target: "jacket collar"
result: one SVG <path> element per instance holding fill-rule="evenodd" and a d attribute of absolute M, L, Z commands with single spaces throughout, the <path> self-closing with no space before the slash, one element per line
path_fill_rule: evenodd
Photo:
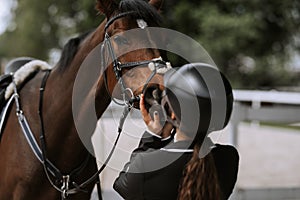
<path fill-rule="evenodd" d="M 161 148 L 161 150 L 171 152 L 176 152 L 180 153 L 185 152 L 193 152 L 193 148 L 191 146 L 192 142 L 191 140 L 187 140 L 174 142 L 174 140 L 171 142 L 163 148 Z"/>
<path fill-rule="evenodd" d="M 171 152 L 175 152 L 182 153 L 186 152 L 189 153 L 193 152 L 192 141 L 193 140 L 188 140 L 178 141 L 174 142 L 174 138 L 172 142 L 171 142 L 163 148 L 161 148 L 161 150 Z M 201 147 L 199 154 L 200 157 L 205 157 L 215 146 L 215 145 L 209 137 L 206 137 Z"/>

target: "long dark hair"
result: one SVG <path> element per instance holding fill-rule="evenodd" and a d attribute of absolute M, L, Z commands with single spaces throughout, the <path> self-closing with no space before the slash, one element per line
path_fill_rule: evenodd
<path fill-rule="evenodd" d="M 187 164 L 184 170 L 182 180 L 179 187 L 178 196 L 178 200 L 218 200 L 222 199 L 222 193 L 218 179 L 218 175 L 214 159 L 212 152 L 208 153 L 204 158 L 199 157 L 200 148 L 205 138 L 210 132 L 223 129 L 227 124 L 230 118 L 233 102 L 232 89 L 230 84 L 226 77 L 216 69 L 209 65 L 201 63 L 192 63 L 183 66 L 176 71 L 170 71 L 165 82 L 167 98 L 170 110 L 177 116 L 173 125 L 177 125 L 177 128 L 188 137 L 193 139 L 192 145 L 194 149 L 193 156 Z M 212 106 L 220 103 L 224 101 L 226 109 L 225 113 L 218 112 L 217 114 L 220 118 L 213 114 Z M 198 104 L 199 112 L 196 111 L 194 106 Z M 213 80 L 211 82 L 203 77 L 208 77 Z M 221 88 L 225 88 L 225 92 L 219 92 Z M 222 82 L 215 81 L 219 76 Z M 197 131 L 193 130 L 197 127 L 197 121 L 198 123 Z"/>
<path fill-rule="evenodd" d="M 200 148 L 207 134 L 210 122 L 210 117 L 203 117 L 199 121 L 198 127 L 198 131 L 195 133 L 189 130 L 189 125 L 185 126 L 188 122 L 187 120 L 181 121 L 181 110 L 178 98 L 172 91 L 168 91 L 168 96 L 172 101 L 172 109 L 175 113 L 179 124 L 182 124 L 178 128 L 185 134 L 189 137 L 194 139 L 192 143 L 194 149 L 192 158 L 190 160 L 186 165 L 183 174 L 181 182 L 179 186 L 178 196 L 178 200 L 221 200 L 222 198 L 221 190 L 219 184 L 217 172 L 213 156 L 211 152 L 201 159 L 199 156 Z M 204 116 L 211 116 L 211 103 L 209 99 L 198 97 L 198 101 L 201 108 L 201 112 L 206 114 Z"/>
<path fill-rule="evenodd" d="M 194 151 L 191 160 L 187 164 L 183 174 L 182 180 L 179 187 L 178 200 L 221 200 L 221 196 L 222 196 L 220 188 L 216 169 L 214 159 L 211 152 L 203 158 L 199 158 L 200 145 L 196 144 L 194 147 Z"/>

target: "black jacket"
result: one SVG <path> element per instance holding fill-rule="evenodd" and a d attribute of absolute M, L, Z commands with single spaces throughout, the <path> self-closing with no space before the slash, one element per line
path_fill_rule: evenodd
<path fill-rule="evenodd" d="M 185 141 L 173 142 L 172 138 L 168 140 L 162 141 L 160 138 L 153 136 L 146 132 L 141 140 L 138 148 L 133 151 L 129 162 L 125 165 L 123 170 L 115 181 L 113 188 L 125 199 L 130 199 L 141 200 L 145 199 L 154 200 L 176 200 L 178 193 L 178 187 L 181 180 L 184 168 L 187 162 L 191 159 L 192 153 L 192 149 L 187 149 L 190 145 L 190 141 Z M 239 158 L 237 150 L 233 147 L 228 145 L 223 145 L 217 144 L 215 148 L 213 148 L 211 152 L 214 158 L 217 170 L 221 190 L 223 193 L 224 199 L 228 199 L 233 189 L 236 182 L 238 169 Z"/>

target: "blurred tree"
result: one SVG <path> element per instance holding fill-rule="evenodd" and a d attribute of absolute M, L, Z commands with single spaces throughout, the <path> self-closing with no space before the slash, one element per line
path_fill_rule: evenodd
<path fill-rule="evenodd" d="M 299 84 L 299 75 L 290 73 L 285 67 L 290 58 L 291 52 L 300 50 L 299 36 L 300 30 L 300 0 L 254 0 L 250 1 L 238 0 L 195 0 L 183 1 L 165 0 L 162 14 L 166 20 L 165 26 L 186 34 L 197 40 L 209 53 L 221 70 L 229 77 L 235 88 L 267 88 L 277 86 L 294 85 Z M 84 32 L 96 27 L 101 20 L 94 8 L 96 0 L 54 0 L 50 1 L 26 0 L 18 1 L 14 21 L 6 32 L 0 36 L 0 57 L 32 56 L 42 59 L 47 59 L 52 48 L 59 48 L 71 37 L 76 33 Z M 174 59 L 174 65 L 180 65 L 182 61 Z"/>
<path fill-rule="evenodd" d="M 300 28 L 300 2 L 297 0 L 289 0 L 285 1 L 277 0 L 254 0 L 250 1 L 236 0 L 201 0 L 177 1 L 167 0 L 163 12 L 167 17 L 167 21 L 166 25 L 170 28 L 180 31 L 196 39 L 209 53 L 221 70 L 228 75 L 235 87 L 259 88 L 267 88 L 275 86 L 294 85 L 299 84 L 299 75 L 293 74 L 286 69 L 286 64 L 290 59 L 291 51 L 300 51 L 300 44 L 294 41 L 299 38 Z"/>
<path fill-rule="evenodd" d="M 75 0 L 62 0 L 64 1 L 56 0 L 49 1 L 29 0 L 18 1 L 18 5 L 15 11 L 15 16 L 14 20 L 8 28 L 8 29 L 0 38 L 0 56 L 6 57 L 29 56 L 35 57 L 41 59 L 48 59 L 49 51 L 53 48 L 58 48 L 62 46 L 71 35 L 72 37 L 75 33 L 84 32 L 97 26 L 101 20 L 97 16 L 97 11 L 94 9 L 95 5 L 95 1 Z"/>

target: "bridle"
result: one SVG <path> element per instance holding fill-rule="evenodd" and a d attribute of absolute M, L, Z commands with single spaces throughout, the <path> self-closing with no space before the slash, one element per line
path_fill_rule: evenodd
<path fill-rule="evenodd" d="M 151 65 L 152 67 L 150 68 L 152 72 L 148 78 L 143 88 L 142 93 L 144 92 L 147 86 L 154 76 L 158 73 L 162 74 L 166 72 L 171 67 L 169 63 L 160 59 L 156 59 L 141 61 L 130 62 L 122 63 L 117 57 L 112 45 L 110 37 L 107 30 L 112 23 L 116 20 L 123 17 L 130 15 L 135 14 L 135 12 L 132 11 L 121 13 L 115 16 L 108 20 L 104 28 L 105 32 L 104 40 L 101 49 L 101 56 L 102 66 L 105 67 L 106 65 L 104 56 L 105 54 L 105 47 L 107 47 L 110 56 L 112 60 L 113 69 L 116 79 L 120 84 L 124 103 L 117 102 L 110 94 L 112 100 L 119 105 L 123 105 L 132 106 L 133 103 L 139 101 L 139 96 L 134 96 L 134 95 L 130 88 L 126 87 L 125 83 L 122 77 L 122 73 L 123 69 L 129 69 L 137 67 L 143 67 Z M 107 76 L 105 70 L 104 74 L 106 90 L 109 94 L 109 90 L 107 84 Z M 128 91 L 131 96 L 128 97 Z"/>
<path fill-rule="evenodd" d="M 16 84 L 14 87 L 14 95 L 10 98 L 15 100 L 16 106 L 16 113 L 19 123 L 26 138 L 31 148 L 35 155 L 42 164 L 48 180 L 52 186 L 54 188 L 61 193 L 61 198 L 66 199 L 70 194 L 74 194 L 80 192 L 86 192 L 85 187 L 90 184 L 96 181 L 98 190 L 99 199 L 102 199 L 101 195 L 99 175 L 104 169 L 108 163 L 115 149 L 121 134 L 123 125 L 127 116 L 131 109 L 134 102 L 139 101 L 139 96 L 134 96 L 133 92 L 126 86 L 122 77 L 122 70 L 126 68 L 131 68 L 143 66 L 151 65 L 152 72 L 146 81 L 143 90 L 144 91 L 149 83 L 156 73 L 164 73 L 170 66 L 168 63 L 160 59 L 133 62 L 121 63 L 118 59 L 113 48 L 109 35 L 107 32 L 108 27 L 116 20 L 122 17 L 133 14 L 135 12 L 124 12 L 113 17 L 105 24 L 105 36 L 101 52 L 102 61 L 104 58 L 104 46 L 108 47 L 108 52 L 112 59 L 112 64 L 116 79 L 121 85 L 122 94 L 124 98 L 124 109 L 123 113 L 120 119 L 118 130 L 118 135 L 108 156 L 97 172 L 88 179 L 82 183 L 78 184 L 72 181 L 72 177 L 80 173 L 87 165 L 90 159 L 90 153 L 87 157 L 77 168 L 67 175 L 63 174 L 55 165 L 48 160 L 47 156 L 44 125 L 43 114 L 43 97 L 46 84 L 51 71 L 47 70 L 42 81 L 40 89 L 39 109 L 38 112 L 39 115 L 41 128 L 40 133 L 40 137 L 41 148 L 38 144 L 22 110 Z M 108 93 L 106 72 L 104 75 L 106 89 Z M 129 90 L 131 96 L 125 97 L 128 93 Z M 56 180 L 52 181 L 51 175 Z"/>

